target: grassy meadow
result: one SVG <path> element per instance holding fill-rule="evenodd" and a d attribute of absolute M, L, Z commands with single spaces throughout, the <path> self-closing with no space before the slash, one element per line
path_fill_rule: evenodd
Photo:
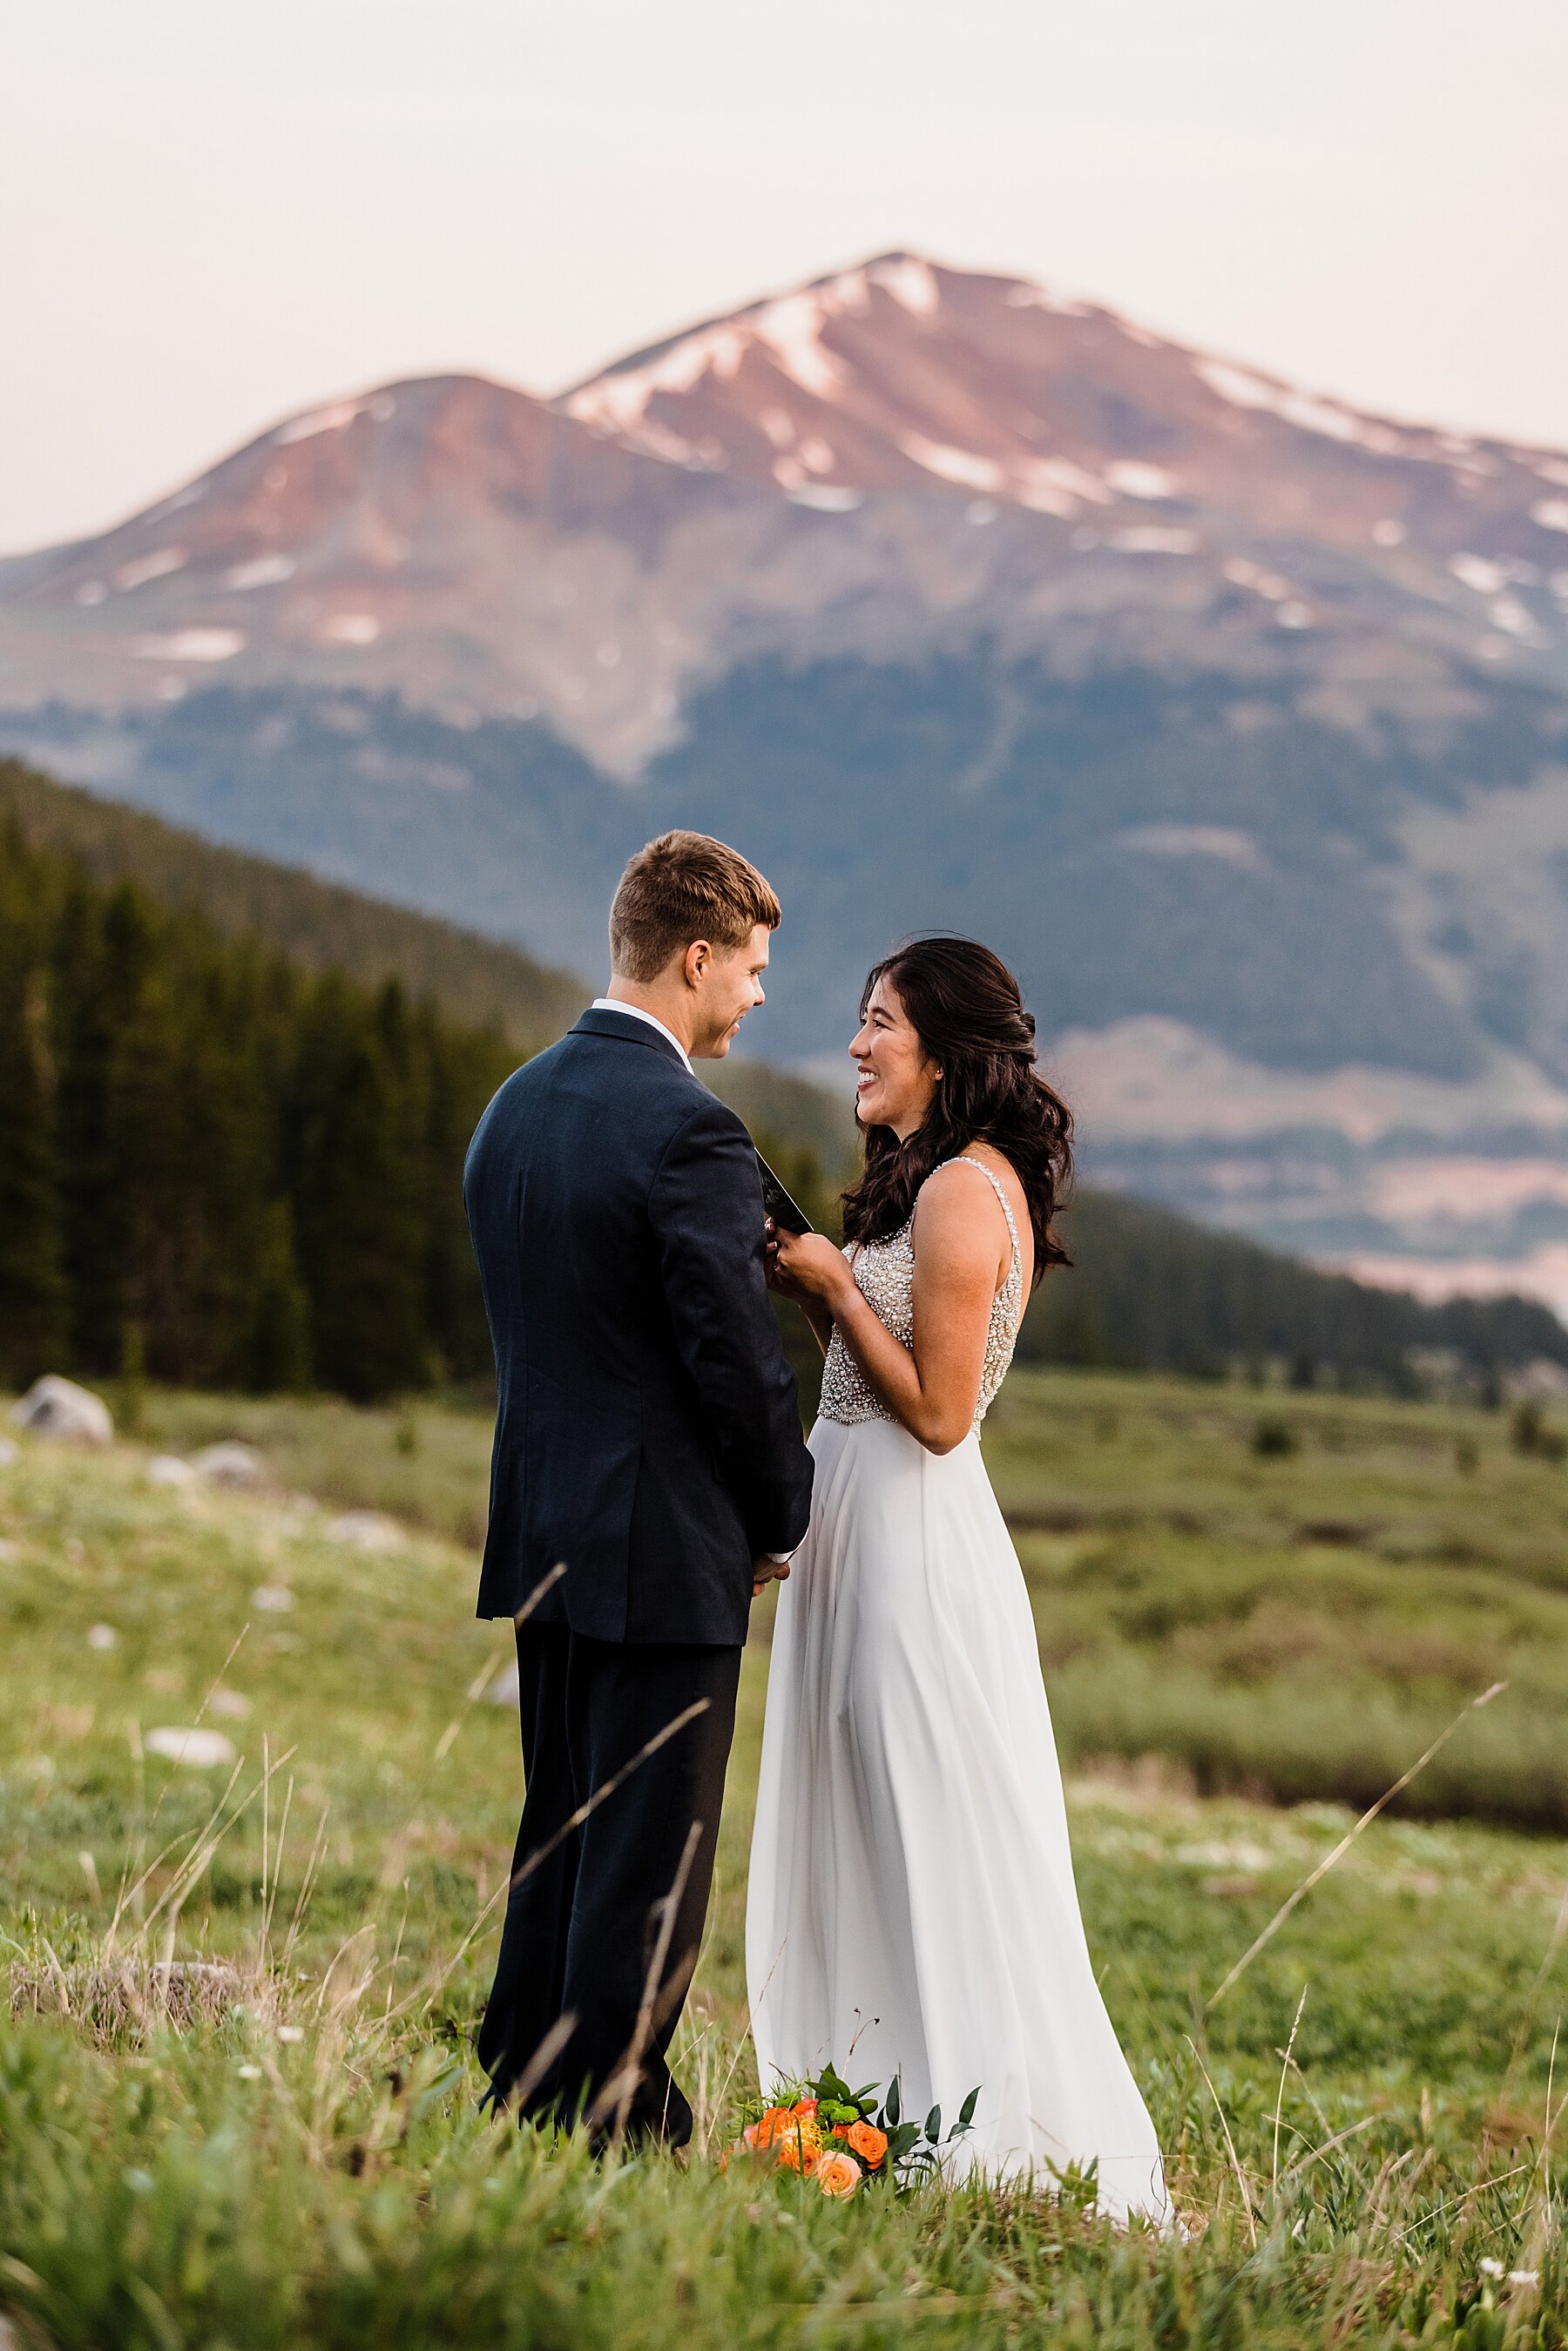
<path fill-rule="evenodd" d="M 1061 2198 L 939 2188 L 840 2204 L 718 2156 L 748 2073 L 740 1943 L 745 1860 L 766 1667 L 766 1614 L 747 1657 L 711 1932 L 678 2047 L 700 2123 L 695 2159 L 610 2162 L 479 2120 L 469 2036 L 486 1990 L 520 1789 L 515 1721 L 485 1696 L 509 1640 L 470 1614 L 488 1430 L 481 1414 L 426 1402 L 392 1411 L 150 1393 L 134 1438 L 97 1456 L 24 1441 L 0 1474 L 0 1928 L 10 1986 L 0 2013 L 0 2320 L 22 2346 L 566 2346 L 699 2344 L 1562 2345 L 1568 2334 L 1560 2221 L 1568 1907 L 1568 1468 L 1513 1450 L 1501 1414 L 1061 1373 L 1019 1372 L 993 1414 L 987 1450 L 1029 1579 L 1070 1780 L 1081 1894 L 1107 2000 L 1156 2117 L 1186 2228 L 1164 2241 L 1096 2221 L 1073 2182 Z M 1500 1680 L 1391 1812 L 1354 1840 L 1216 2002 L 1216 1989 L 1370 1804 L 1475 1696 Z M 258 1447 L 267 1482 L 240 1493 L 150 1482 L 149 1459 L 233 1435 Z M 219 1734 L 230 1755 L 199 1767 L 161 1752 L 191 1729 Z M 389 1512 L 381 1549 L 343 1539 L 346 1510 Z"/>

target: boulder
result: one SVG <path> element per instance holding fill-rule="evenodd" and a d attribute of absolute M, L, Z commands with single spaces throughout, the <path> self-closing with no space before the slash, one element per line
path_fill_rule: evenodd
<path fill-rule="evenodd" d="M 401 1548 L 405 1540 L 402 1530 L 394 1520 L 380 1512 L 361 1510 L 343 1513 L 330 1522 L 325 1531 L 329 1540 L 371 1552 L 389 1552 Z"/>
<path fill-rule="evenodd" d="M 205 1482 L 214 1486 L 236 1489 L 254 1488 L 263 1480 L 263 1462 L 255 1449 L 237 1440 L 225 1440 L 207 1447 L 192 1457 L 191 1468 Z"/>
<path fill-rule="evenodd" d="M 145 1475 L 149 1484 L 164 1487 L 182 1487 L 193 1483 L 198 1474 L 191 1463 L 178 1457 L 162 1455 L 152 1458 L 146 1465 Z"/>
<path fill-rule="evenodd" d="M 94 1393 L 61 1376 L 50 1374 L 38 1378 L 11 1411 L 11 1421 L 37 1437 L 99 1445 L 111 1442 L 114 1424 L 107 1404 Z"/>
<path fill-rule="evenodd" d="M 200 1727 L 188 1728 L 162 1727 L 148 1730 L 142 1742 L 147 1752 L 203 1770 L 234 1763 L 236 1755 L 233 1743 L 221 1732 Z"/>
<path fill-rule="evenodd" d="M 483 1695 L 486 1702 L 511 1711 L 517 1711 L 520 1701 L 520 1672 L 517 1658 L 514 1656 L 501 1667 L 485 1689 Z"/>

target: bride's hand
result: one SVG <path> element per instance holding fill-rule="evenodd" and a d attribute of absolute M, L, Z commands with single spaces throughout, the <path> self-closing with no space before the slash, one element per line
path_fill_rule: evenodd
<path fill-rule="evenodd" d="M 852 1278 L 842 1252 L 823 1236 L 816 1234 L 795 1235 L 773 1228 L 768 1244 L 768 1279 L 770 1289 L 799 1302 L 820 1301 L 830 1309 Z"/>

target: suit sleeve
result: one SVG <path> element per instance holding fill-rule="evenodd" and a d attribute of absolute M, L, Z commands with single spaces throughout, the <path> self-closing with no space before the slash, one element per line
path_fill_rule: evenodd
<path fill-rule="evenodd" d="M 658 1249 L 664 1290 L 681 1358 L 695 1384 L 720 1474 L 737 1499 L 754 1554 L 792 1551 L 805 1536 L 814 1463 L 803 1441 L 795 1379 L 786 1362 L 765 1279 L 763 1207 L 754 1150 L 735 1114 L 716 1100 L 698 1106 L 668 1144 L 651 1191 L 648 1209 Z"/>

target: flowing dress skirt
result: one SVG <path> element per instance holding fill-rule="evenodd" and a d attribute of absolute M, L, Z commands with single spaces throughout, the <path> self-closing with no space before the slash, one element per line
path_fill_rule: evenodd
<path fill-rule="evenodd" d="M 980 2090 L 973 2128 L 954 2165 L 1004 2179 L 1097 2166 L 1102 2209 L 1163 2220 L 1168 2211 L 1155 2134 L 1110 2022 L 1093 1973 L 1076 1896 L 1059 1766 L 1027 1592 L 974 1435 L 939 1458 L 894 1423 L 818 1421 L 810 1440 L 817 1477 L 810 1530 L 779 1597 L 746 1921 L 749 1996 L 762 2082 L 812 2073 L 830 2059 L 856 2084 L 901 2077 L 904 2112 L 917 2118 L 940 2103 L 948 2127 L 971 2088 Z"/>

